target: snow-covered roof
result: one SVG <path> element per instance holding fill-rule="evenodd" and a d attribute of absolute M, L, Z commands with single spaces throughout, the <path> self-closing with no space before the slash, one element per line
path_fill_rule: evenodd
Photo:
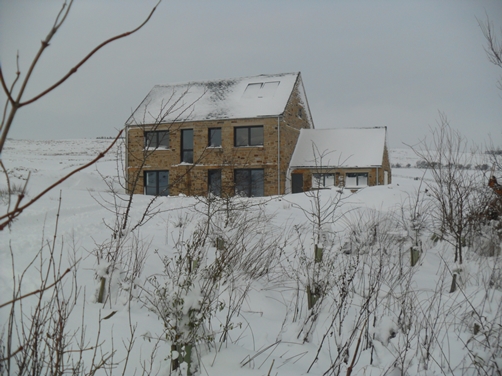
<path fill-rule="evenodd" d="M 232 119 L 277 116 L 283 113 L 296 83 L 300 76 L 300 72 L 269 75 L 262 75 L 238 78 L 155 86 L 127 121 L 126 125 L 152 124 L 161 122 L 210 120 L 221 119 Z M 303 90 L 302 86 L 298 89 Z"/>
<path fill-rule="evenodd" d="M 341 167 L 348 168 L 378 166 L 382 165 L 383 158 L 386 139 L 386 127 L 376 127 L 374 128 L 356 128 L 334 129 L 301 129 L 300 135 L 290 162 L 290 167 Z"/>

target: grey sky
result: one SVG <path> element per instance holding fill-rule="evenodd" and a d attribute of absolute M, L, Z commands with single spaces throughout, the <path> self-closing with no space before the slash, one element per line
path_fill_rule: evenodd
<path fill-rule="evenodd" d="M 438 111 L 445 112 L 452 126 L 480 145 L 492 139 L 496 146 L 502 146 L 502 91 L 496 89 L 502 70 L 490 64 L 484 51 L 485 41 L 476 19 L 485 20 L 487 13 L 499 32 L 502 25 L 502 0 L 390 1 L 302 1 L 298 0 L 208 1 L 168 1 L 164 0 L 150 22 L 136 34 L 113 44 L 101 51 L 64 85 L 34 104 L 20 110 L 9 137 L 38 139 L 85 138 L 114 135 L 155 84 L 169 83 L 301 71 L 316 128 L 387 126 L 389 147 L 403 147 L 402 142 L 413 143 L 428 134 L 428 127 L 437 123 Z M 143 21 L 156 1 L 109 0 L 105 1 L 77 0 L 66 22 L 42 58 L 27 89 L 27 98 L 58 79 L 99 42 L 113 35 L 133 28 Z M 8 83 L 14 80 L 16 53 L 19 49 L 21 72 L 25 73 L 28 65 L 50 28 L 61 5 L 59 1 L 0 0 L 0 62 Z"/>

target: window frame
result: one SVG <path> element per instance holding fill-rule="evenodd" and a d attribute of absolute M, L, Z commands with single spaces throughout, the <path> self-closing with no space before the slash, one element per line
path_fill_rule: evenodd
<path fill-rule="evenodd" d="M 234 127 L 234 147 L 260 147 L 264 146 L 264 126 L 262 125 L 255 125 L 251 126 L 238 126 Z M 237 142 L 237 130 L 246 130 L 247 128 L 247 134 L 246 136 L 247 140 L 247 144 L 238 145 Z M 251 144 L 251 138 L 252 140 L 251 133 L 252 129 L 261 129 L 261 143 L 253 144 Z"/>
<path fill-rule="evenodd" d="M 212 128 L 208 128 L 208 147 L 213 148 L 221 148 L 222 146 L 222 128 L 220 127 L 210 127 Z M 213 145 L 212 143 L 212 139 L 213 137 L 211 133 L 213 131 L 219 131 L 219 144 L 217 145 Z"/>
<path fill-rule="evenodd" d="M 169 170 L 144 170 L 143 181 L 144 193 L 145 195 L 162 196 L 168 196 L 169 194 L 169 174 L 170 176 Z M 148 183 L 147 185 L 148 180 L 147 175 L 154 173 L 155 175 L 155 187 L 153 187 L 156 193 L 152 194 L 147 193 L 149 188 Z M 166 173 L 167 175 L 167 183 L 165 187 L 161 190 L 159 175 L 161 173 Z M 151 185 L 150 188 L 152 188 Z"/>
<path fill-rule="evenodd" d="M 336 174 L 334 173 L 313 173 L 312 176 L 312 187 L 316 189 L 322 189 L 329 188 L 335 186 L 336 182 Z M 333 178 L 332 179 L 332 185 L 327 185 L 326 182 L 328 176 Z M 314 183 L 319 182 L 316 184 Z"/>
<path fill-rule="evenodd" d="M 345 186 L 351 188 L 363 187 L 367 187 L 368 186 L 369 174 L 368 172 L 348 172 L 346 173 L 345 174 Z M 354 178 L 355 177 L 356 179 L 356 184 L 354 185 L 349 185 L 348 183 L 348 179 L 350 178 Z M 359 180 L 363 175 L 366 179 L 366 184 L 360 184 L 360 180 Z M 354 176 L 350 176 L 350 175 L 354 175 Z"/>
<path fill-rule="evenodd" d="M 235 195 L 241 195 L 244 193 L 243 197 L 263 197 L 265 194 L 265 172 L 263 168 L 253 168 L 251 169 L 234 169 L 234 191 Z M 238 191 L 238 187 L 237 176 L 239 173 L 243 173 L 245 172 L 248 174 L 247 179 L 248 183 L 246 189 Z M 261 185 L 259 188 L 261 194 L 257 195 L 253 195 L 253 188 L 259 181 L 257 182 L 253 180 L 253 172 L 257 171 L 261 171 Z"/>
<path fill-rule="evenodd" d="M 191 127 L 187 129 L 181 129 L 181 134 L 180 141 L 181 145 L 180 150 L 180 159 L 181 163 L 186 163 L 193 164 L 194 158 L 194 131 Z M 190 131 L 191 133 L 191 148 L 185 148 L 185 133 Z M 191 153 L 191 158 L 185 158 L 185 153 Z M 187 160 L 184 159 L 189 159 Z"/>
<path fill-rule="evenodd" d="M 253 99 L 270 98 L 274 96 L 280 84 L 280 81 L 267 81 L 265 82 L 259 82 L 249 83 L 246 87 L 242 95 L 242 99 Z"/>
<path fill-rule="evenodd" d="M 162 150 L 166 150 L 170 149 L 170 135 L 168 130 L 157 130 L 153 131 L 144 131 L 144 149 L 149 150 L 149 149 Z M 160 134 L 165 134 L 167 137 L 167 146 L 163 146 L 160 142 L 159 144 L 159 138 Z M 148 144 L 149 135 L 155 135 L 155 143 L 150 142 L 150 144 Z M 160 138 L 160 141 L 163 141 L 163 138 Z"/>

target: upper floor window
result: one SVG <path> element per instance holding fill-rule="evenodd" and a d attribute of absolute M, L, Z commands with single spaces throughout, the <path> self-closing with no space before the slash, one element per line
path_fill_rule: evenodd
<path fill-rule="evenodd" d="M 146 131 L 144 135 L 144 145 L 145 149 L 151 148 L 160 149 L 169 149 L 169 131 Z"/>
<path fill-rule="evenodd" d="M 234 127 L 234 144 L 236 147 L 249 146 L 263 146 L 264 142 L 263 126 L 248 126 L 244 127 Z"/>
<path fill-rule="evenodd" d="M 193 129 L 182 129 L 181 132 L 181 162 L 189 163 L 193 163 Z"/>
<path fill-rule="evenodd" d="M 208 133 L 208 146 L 211 147 L 221 147 L 222 136 L 221 135 L 221 128 L 209 128 Z"/>

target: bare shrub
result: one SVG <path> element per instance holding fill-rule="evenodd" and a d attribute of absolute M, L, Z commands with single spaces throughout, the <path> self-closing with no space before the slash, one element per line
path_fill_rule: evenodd
<path fill-rule="evenodd" d="M 484 196 L 479 188 L 483 186 L 478 173 L 458 167 L 462 164 L 469 164 L 474 165 L 476 155 L 474 150 L 469 150 L 467 140 L 458 132 L 451 127 L 445 115 L 440 113 L 440 119 L 437 127 L 432 130 L 432 138 L 430 142 L 425 139 L 411 149 L 427 163 L 428 169 L 432 176 L 433 182 L 426 184 L 429 193 L 432 197 L 433 209 L 431 213 L 434 223 L 436 237 L 445 240 L 454 246 L 454 261 L 463 264 L 463 249 L 467 245 L 466 240 L 473 217 L 483 205 Z"/>

